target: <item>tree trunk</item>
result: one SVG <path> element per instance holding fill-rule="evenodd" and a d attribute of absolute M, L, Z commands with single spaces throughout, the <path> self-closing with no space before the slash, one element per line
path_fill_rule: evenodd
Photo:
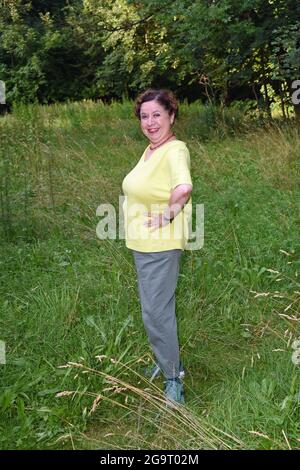
<path fill-rule="evenodd" d="M 282 83 L 280 83 L 280 98 L 282 114 L 284 119 L 287 119 L 287 117 L 285 109 L 284 91 L 284 87 Z"/>
<path fill-rule="evenodd" d="M 264 49 L 261 49 L 261 56 L 262 76 L 262 81 L 264 93 L 264 106 L 267 113 L 270 118 L 272 117 L 271 115 L 270 100 L 269 98 L 267 86 L 269 82 L 267 72 L 267 63 Z"/>

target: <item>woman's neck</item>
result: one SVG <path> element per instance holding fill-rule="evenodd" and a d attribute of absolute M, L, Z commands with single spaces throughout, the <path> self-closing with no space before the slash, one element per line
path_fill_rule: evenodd
<path fill-rule="evenodd" d="M 150 150 L 154 150 L 158 148 L 173 138 L 176 138 L 174 134 L 172 133 L 164 139 L 159 143 L 152 145 L 150 142 Z"/>

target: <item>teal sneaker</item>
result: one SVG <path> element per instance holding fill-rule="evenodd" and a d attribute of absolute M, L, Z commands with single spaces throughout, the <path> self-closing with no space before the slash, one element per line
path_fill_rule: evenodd
<path fill-rule="evenodd" d="M 180 378 L 178 377 L 174 379 L 168 379 L 165 383 L 165 388 L 164 393 L 166 398 L 168 402 L 172 403 L 174 402 L 179 404 L 183 404 L 185 403 L 184 396 L 183 384 Z"/>
<path fill-rule="evenodd" d="M 162 372 L 160 368 L 156 363 L 154 366 L 149 367 L 144 370 L 144 375 L 150 379 L 150 381 L 153 381 L 154 379 L 159 377 L 162 373 Z M 182 379 L 185 377 L 185 371 L 182 362 L 180 362 L 179 369 L 179 378 Z"/>

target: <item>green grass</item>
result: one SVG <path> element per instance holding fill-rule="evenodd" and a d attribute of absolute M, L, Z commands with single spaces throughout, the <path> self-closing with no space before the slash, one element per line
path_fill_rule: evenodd
<path fill-rule="evenodd" d="M 0 165 L 1 223 L 0 294 L 0 339 L 6 344 L 6 364 L 0 365 L 0 449 L 90 448 L 195 449 L 279 449 L 300 449 L 300 365 L 293 364 L 291 343 L 299 336 L 299 263 L 300 144 L 299 131 L 293 123 L 262 123 L 246 117 L 239 108 L 224 111 L 195 104 L 182 106 L 176 129 L 177 136 L 188 143 L 192 160 L 193 202 L 205 204 L 205 240 L 202 250 L 184 253 L 177 291 L 177 314 L 183 362 L 187 371 L 185 385 L 187 406 L 183 409 L 166 410 L 161 401 L 162 379 L 154 384 L 147 383 L 139 374 L 151 355 L 142 323 L 133 261 L 122 240 L 101 241 L 96 238 L 96 209 L 100 203 L 109 202 L 117 206 L 122 180 L 140 156 L 146 143 L 133 116 L 132 103 L 105 105 L 88 101 L 63 105 L 17 107 L 11 115 L 0 119 L 1 158 Z"/>

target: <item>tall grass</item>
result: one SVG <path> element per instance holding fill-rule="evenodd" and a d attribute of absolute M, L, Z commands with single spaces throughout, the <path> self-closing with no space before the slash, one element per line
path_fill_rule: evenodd
<path fill-rule="evenodd" d="M 299 365 L 292 363 L 292 342 L 299 337 L 299 205 L 300 179 L 299 130 L 291 123 L 262 124 L 239 108 L 226 110 L 199 105 L 183 105 L 176 130 L 177 137 L 188 143 L 192 157 L 193 201 L 205 205 L 205 242 L 202 250 L 184 253 L 177 292 L 177 312 L 183 363 L 187 371 L 185 383 L 187 405 L 176 410 L 166 408 L 162 398 L 163 382 L 147 383 L 141 373 L 145 362 L 152 360 L 142 323 L 133 261 L 122 240 L 100 242 L 96 236 L 96 209 L 100 203 L 109 202 L 118 205 L 122 179 L 137 161 L 146 144 L 133 117 L 132 102 L 106 104 L 87 102 L 49 106 L 19 106 L 11 115 L 0 119 L 1 156 L 0 181 L 1 206 L 0 339 L 6 343 L 7 365 L 0 365 L 0 448 L 158 448 L 279 449 L 299 448 Z"/>

